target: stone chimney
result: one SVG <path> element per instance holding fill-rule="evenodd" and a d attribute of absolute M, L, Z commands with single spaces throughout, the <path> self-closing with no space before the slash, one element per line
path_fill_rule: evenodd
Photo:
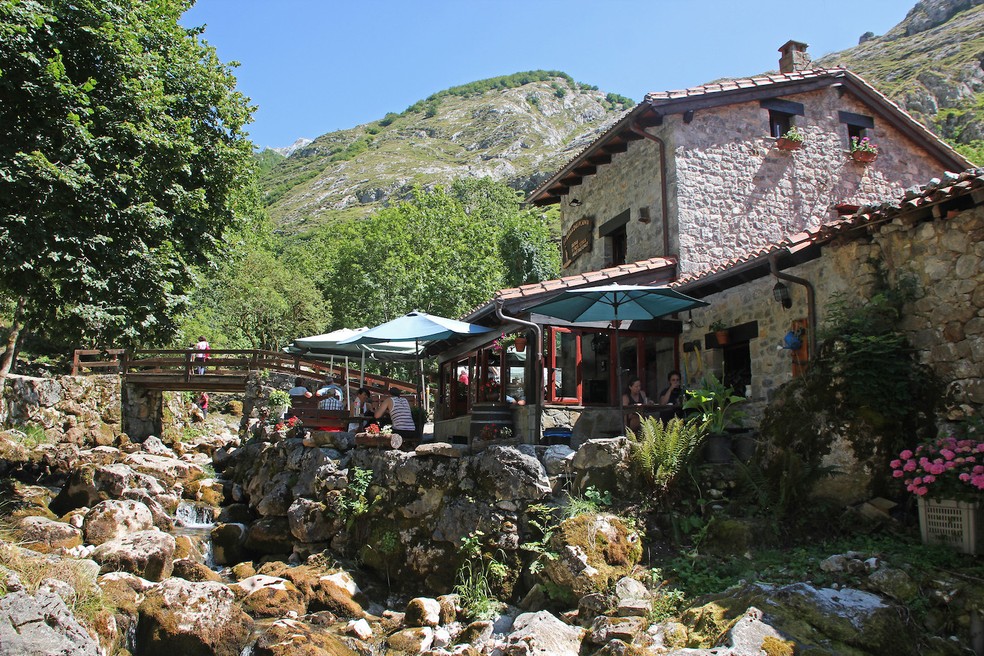
<path fill-rule="evenodd" d="M 781 73 L 790 73 L 810 69 L 811 58 L 807 53 L 808 44 L 790 39 L 778 49 L 782 54 L 779 61 Z"/>

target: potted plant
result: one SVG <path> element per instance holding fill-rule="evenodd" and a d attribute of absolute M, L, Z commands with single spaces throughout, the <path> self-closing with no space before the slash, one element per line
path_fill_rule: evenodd
<path fill-rule="evenodd" d="M 727 344 L 729 340 L 729 332 L 725 323 L 721 319 L 713 322 L 709 325 L 709 329 L 714 335 L 718 346 L 723 346 Z"/>
<path fill-rule="evenodd" d="M 876 160 L 878 153 L 878 146 L 871 141 L 868 137 L 852 137 L 851 142 L 851 157 L 856 161 L 863 163 L 869 163 Z"/>
<path fill-rule="evenodd" d="M 291 397 L 286 391 L 280 390 L 271 391 L 267 400 L 267 405 L 271 417 L 278 418 L 282 416 L 291 406 Z"/>
<path fill-rule="evenodd" d="M 514 344 L 515 351 L 519 353 L 525 352 L 527 344 L 527 338 L 525 333 L 519 333 L 515 335 Z"/>
<path fill-rule="evenodd" d="M 705 443 L 705 458 L 708 462 L 717 463 L 729 462 L 731 458 L 731 437 L 726 430 L 738 422 L 744 414 L 734 407 L 745 401 L 745 398 L 734 394 L 732 387 L 725 385 L 712 374 L 708 374 L 703 381 L 703 386 L 692 390 L 687 390 L 683 409 L 697 411 L 697 419 L 703 423 L 708 433 Z"/>
<path fill-rule="evenodd" d="M 903 479 L 907 491 L 917 496 L 922 542 L 945 544 L 972 554 L 981 553 L 984 549 L 981 538 L 984 533 L 984 449 L 982 421 L 976 418 L 962 434 L 944 435 L 932 441 L 901 452 L 898 458 L 890 462 L 894 477 Z"/>
<path fill-rule="evenodd" d="M 800 149 L 803 144 L 805 136 L 796 126 L 792 126 L 787 132 L 777 139 L 776 145 L 779 150 L 792 151 Z"/>

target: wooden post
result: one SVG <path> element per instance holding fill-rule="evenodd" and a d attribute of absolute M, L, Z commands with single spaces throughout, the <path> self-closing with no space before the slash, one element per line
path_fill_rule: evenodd
<path fill-rule="evenodd" d="M 76 377 L 78 374 L 79 364 L 80 360 L 79 353 L 79 349 L 75 349 L 73 355 L 73 359 L 71 375 Z"/>

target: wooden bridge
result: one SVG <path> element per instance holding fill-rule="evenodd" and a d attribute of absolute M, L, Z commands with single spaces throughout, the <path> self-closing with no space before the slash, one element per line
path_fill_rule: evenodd
<path fill-rule="evenodd" d="M 197 359 L 203 352 L 193 349 L 177 350 L 76 349 L 73 358 L 72 375 L 97 374 L 118 374 L 128 383 L 155 390 L 224 392 L 245 392 L 247 379 L 251 371 L 279 372 L 317 382 L 323 381 L 330 375 L 336 376 L 353 388 L 364 385 L 377 394 L 396 386 L 413 399 L 416 395 L 416 388 L 411 384 L 384 376 L 366 374 L 363 380 L 360 370 L 279 352 L 253 349 L 210 349 L 206 359 Z M 200 367 L 205 373 L 195 373 Z"/>

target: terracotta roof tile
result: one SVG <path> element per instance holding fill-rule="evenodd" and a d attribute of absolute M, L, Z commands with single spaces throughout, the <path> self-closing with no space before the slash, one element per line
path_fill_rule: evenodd
<path fill-rule="evenodd" d="M 650 270 L 655 271 L 676 265 L 676 258 L 670 258 L 656 257 L 632 263 L 585 273 L 581 273 L 556 279 L 501 290 L 496 294 L 496 298 L 504 300 L 529 297 L 551 291 L 573 288 L 598 281 L 618 278 L 628 274 L 644 272 Z"/>

